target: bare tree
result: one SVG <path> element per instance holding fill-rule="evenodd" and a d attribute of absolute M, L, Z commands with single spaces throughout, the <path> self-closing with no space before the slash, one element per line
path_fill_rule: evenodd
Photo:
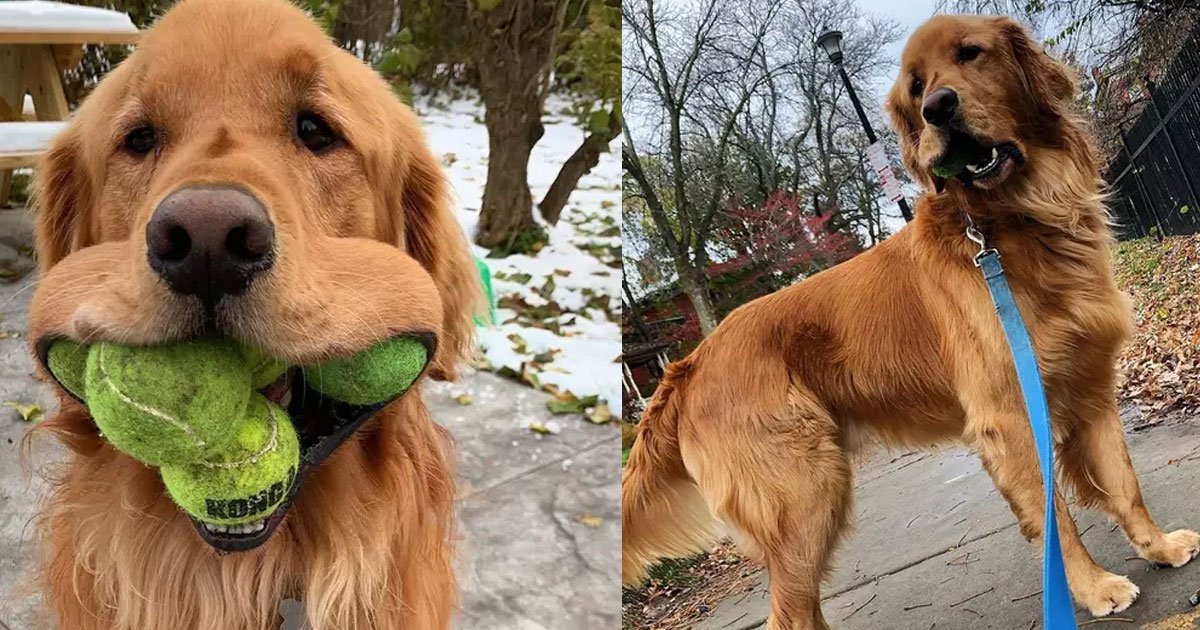
<path fill-rule="evenodd" d="M 817 34 L 837 24 L 846 34 L 842 45 L 845 51 L 844 66 L 864 102 L 877 104 L 869 108 L 876 129 L 885 130 L 887 126 L 881 115 L 880 98 L 872 89 L 873 81 L 896 62 L 885 56 L 885 46 L 900 39 L 900 27 L 892 20 L 864 17 L 856 5 L 831 0 L 797 3 L 786 16 L 786 52 L 795 62 L 786 89 L 796 95 L 798 115 L 785 142 L 791 147 L 798 187 L 804 192 L 817 194 L 820 201 L 833 215 L 827 228 L 854 234 L 862 241 L 864 226 L 878 221 L 878 203 L 863 204 L 851 185 L 874 187 L 873 180 L 865 179 L 862 164 L 866 139 L 836 69 L 814 44 Z M 800 178 L 808 174 L 807 184 Z"/>
<path fill-rule="evenodd" d="M 731 218 L 722 209 L 759 205 L 779 191 L 803 199 L 819 199 L 820 214 L 835 214 L 821 225 L 865 244 L 885 238 L 879 187 L 864 165 L 865 139 L 834 67 L 814 45 L 816 34 L 833 24 L 846 30 L 847 68 L 868 104 L 880 102 L 869 86 L 890 66 L 882 50 L 901 35 L 895 22 L 864 18 L 854 6 L 829 0 L 759 0 L 745 3 L 710 0 L 672 6 L 668 13 L 652 0 L 625 3 L 625 105 L 628 112 L 623 160 L 627 176 L 627 195 L 649 216 L 662 253 L 669 256 L 683 291 L 691 298 L 706 334 L 718 320 L 707 291 L 709 263 L 747 254 L 745 244 L 736 240 L 745 230 L 718 229 Z M 881 109 L 876 105 L 877 127 L 882 128 Z"/>
<path fill-rule="evenodd" d="M 624 4 L 626 103 L 634 93 L 645 100 L 651 115 L 666 127 L 666 138 L 654 133 L 647 134 L 648 152 L 661 162 L 666 182 L 651 182 L 628 123 L 625 127 L 622 163 L 641 195 L 676 269 L 681 287 L 693 302 L 703 332 L 708 335 L 717 325 L 704 271 L 709 260 L 708 243 L 725 188 L 727 149 L 740 114 L 769 71 L 756 66 L 761 48 L 782 0 L 771 0 L 763 6 L 738 5 L 726 0 L 706 0 L 695 14 L 683 10 L 667 16 L 654 0 L 643 0 Z M 701 170 L 689 169 L 685 155 L 693 144 L 710 144 L 714 162 Z M 662 194 L 669 191 L 672 207 L 669 215 Z"/>

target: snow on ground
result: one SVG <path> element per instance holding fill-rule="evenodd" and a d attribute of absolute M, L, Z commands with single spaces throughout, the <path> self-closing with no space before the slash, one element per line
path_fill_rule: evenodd
<path fill-rule="evenodd" d="M 549 236 L 546 246 L 533 256 L 515 255 L 504 258 L 486 258 L 488 251 L 476 245 L 474 253 L 491 267 L 498 306 L 496 326 L 480 331 L 480 342 L 491 368 L 539 386 L 583 399 L 594 396 L 607 403 L 613 415 L 620 415 L 620 235 L 621 174 L 618 139 L 573 193 L 557 226 L 545 226 Z M 481 104 L 471 100 L 460 100 L 419 107 L 430 144 L 445 166 L 457 198 L 459 223 L 470 237 L 475 233 L 487 170 L 488 140 Z M 545 134 L 534 149 L 530 164 L 530 184 L 535 204 L 549 187 L 562 164 L 580 144 L 585 134 L 564 111 L 565 102 L 550 98 L 544 119 Z"/>

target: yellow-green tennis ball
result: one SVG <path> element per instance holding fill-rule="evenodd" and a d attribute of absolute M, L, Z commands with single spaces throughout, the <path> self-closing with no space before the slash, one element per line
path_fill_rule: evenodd
<path fill-rule="evenodd" d="M 949 179 L 957 176 L 965 169 L 967 162 L 967 156 L 960 151 L 953 151 L 947 153 L 941 160 L 932 167 L 934 174 L 945 179 Z"/>
<path fill-rule="evenodd" d="M 87 360 L 89 352 L 89 346 L 64 338 L 53 342 L 47 353 L 47 367 L 56 380 L 72 394 L 81 400 L 85 400 L 85 376 Z"/>
<path fill-rule="evenodd" d="M 258 349 L 250 347 L 243 347 L 242 351 L 251 375 L 251 387 L 256 390 L 260 390 L 274 382 L 288 370 L 289 365 L 283 361 L 267 355 Z"/>
<path fill-rule="evenodd" d="M 249 373 L 239 347 L 229 341 L 208 339 L 148 347 L 126 347 L 103 343 L 94 344 L 88 358 L 85 379 L 85 399 L 94 420 L 108 441 L 116 448 L 149 465 L 158 466 L 195 462 L 210 452 L 217 452 L 232 439 L 231 419 L 244 417 L 251 390 Z"/>
<path fill-rule="evenodd" d="M 424 344 L 417 339 L 409 337 L 397 337 L 382 342 L 360 353 L 344 358 L 303 367 L 305 380 L 315 389 L 330 398 L 358 405 L 369 405 L 388 401 L 405 392 L 421 373 L 427 362 L 427 353 Z"/>
<path fill-rule="evenodd" d="M 201 461 L 181 466 L 164 466 L 159 470 L 169 495 L 182 509 L 202 522 L 217 525 L 243 525 L 267 518 L 287 498 L 299 466 L 299 442 L 291 421 L 286 412 L 260 395 L 254 394 L 249 402 L 246 415 L 232 429 L 237 438 L 223 450 Z"/>

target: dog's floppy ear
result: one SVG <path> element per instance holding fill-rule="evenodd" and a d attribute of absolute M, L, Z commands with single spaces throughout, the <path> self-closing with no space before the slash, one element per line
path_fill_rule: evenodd
<path fill-rule="evenodd" d="M 82 140 L 77 122 L 53 140 L 49 149 L 41 158 L 34 173 L 33 204 L 36 213 L 35 228 L 35 250 L 40 271 L 44 274 L 47 270 L 68 254 L 85 244 L 78 242 L 83 234 L 92 195 L 82 156 Z"/>
<path fill-rule="evenodd" d="M 1061 113 L 1063 104 L 1073 99 L 1077 90 L 1075 76 L 1068 66 L 1050 56 L 1039 43 L 1035 41 L 1027 28 L 1009 17 L 997 17 L 1000 28 L 1010 43 L 1015 60 L 1020 69 L 1027 92 L 1032 99 L 1036 108 L 1043 113 L 1057 115 Z"/>
<path fill-rule="evenodd" d="M 451 379 L 456 378 L 458 365 L 469 357 L 474 347 L 474 317 L 486 311 L 479 273 L 463 231 L 455 217 L 445 175 L 441 166 L 427 145 L 415 114 L 397 103 L 402 111 L 395 120 L 397 127 L 393 150 L 397 152 L 393 186 L 400 186 L 392 195 L 392 225 L 388 228 L 399 246 L 420 263 L 433 278 L 443 305 L 443 323 L 430 373 L 436 378 Z"/>

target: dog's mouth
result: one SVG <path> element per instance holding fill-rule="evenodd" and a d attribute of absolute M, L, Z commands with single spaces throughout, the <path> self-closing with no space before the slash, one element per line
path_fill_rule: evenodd
<path fill-rule="evenodd" d="M 387 401 L 368 405 L 357 405 L 326 397 L 306 382 L 302 368 L 292 367 L 275 381 L 258 390 L 267 399 L 287 411 L 296 432 L 299 443 L 299 467 L 290 471 L 286 479 L 276 483 L 258 495 L 241 499 L 208 500 L 205 504 L 212 522 L 187 514 L 200 538 L 220 552 L 235 552 L 252 550 L 268 541 L 285 519 L 307 476 L 315 470 L 340 446 L 379 411 L 405 394 L 408 390 Z M 436 336 L 428 333 L 411 335 L 425 347 L 426 369 L 436 350 Z M 47 366 L 47 356 L 52 339 L 38 343 L 38 354 L 43 366 Z M 231 525 L 221 523 L 235 518 L 241 524 Z M 246 517 L 258 517 L 247 523 Z"/>
<path fill-rule="evenodd" d="M 994 188 L 1008 178 L 1025 160 L 1024 155 L 1014 142 L 1009 141 L 993 143 L 982 140 L 964 131 L 951 130 L 942 155 L 934 160 L 931 167 L 939 193 L 947 179 L 957 179 L 966 186 L 987 189 Z"/>

